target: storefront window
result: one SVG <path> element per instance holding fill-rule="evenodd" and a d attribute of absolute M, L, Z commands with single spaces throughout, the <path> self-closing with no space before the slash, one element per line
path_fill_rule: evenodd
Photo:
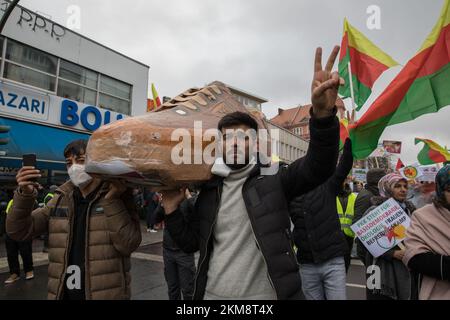
<path fill-rule="evenodd" d="M 61 60 L 60 65 L 59 77 L 64 79 L 69 80 L 88 87 L 97 91 L 98 73 L 95 72 L 64 60 Z"/>
<path fill-rule="evenodd" d="M 131 114 L 130 106 L 130 102 L 122 99 L 117 98 L 104 94 L 100 93 L 98 106 L 105 109 L 120 113 L 127 115 Z"/>
<path fill-rule="evenodd" d="M 104 108 L 112 111 L 129 115 L 131 114 L 131 100 L 132 86 L 126 83 L 83 67 L 74 63 L 64 60 L 42 51 L 7 38 L 6 43 L 6 54 L 4 58 L 2 55 L 4 42 L 4 38 L 0 37 L 0 59 L 5 58 L 3 77 L 4 78 L 29 85 L 55 93 L 59 96 L 79 102 Z M 59 72 L 57 72 L 58 68 L 59 62 Z"/>
<path fill-rule="evenodd" d="M 91 90 L 70 82 L 59 79 L 58 86 L 57 95 L 61 97 L 92 105 L 96 105 L 96 95 L 97 97 L 96 91 Z"/>
<path fill-rule="evenodd" d="M 39 72 L 23 67 L 10 63 L 5 63 L 4 77 L 12 80 L 37 87 L 46 90 L 51 91 L 55 91 L 55 85 L 56 77 L 50 76 L 43 73 Z"/>
<path fill-rule="evenodd" d="M 104 93 L 120 98 L 124 99 L 129 100 L 131 95 L 131 85 L 125 83 L 115 79 L 109 77 L 104 75 L 101 76 L 100 90 L 103 94 Z"/>
<path fill-rule="evenodd" d="M 45 72 L 51 74 L 56 75 L 57 63 L 57 59 L 56 57 L 39 50 L 19 43 L 9 39 L 7 41 L 6 55 L 6 59 L 31 68 Z"/>

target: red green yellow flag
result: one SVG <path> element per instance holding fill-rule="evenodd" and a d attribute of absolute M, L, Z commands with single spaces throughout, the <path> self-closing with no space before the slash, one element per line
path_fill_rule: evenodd
<path fill-rule="evenodd" d="M 435 142 L 431 140 L 427 139 L 416 138 L 415 143 L 416 145 L 422 142 L 424 143 L 424 147 L 418 155 L 418 160 L 421 165 L 428 165 L 450 161 L 450 152 L 446 149 L 439 145 Z"/>
<path fill-rule="evenodd" d="M 348 126 L 348 122 L 349 123 L 347 119 L 343 118 L 344 119 L 340 119 L 340 135 L 339 150 L 342 150 L 344 146 L 346 139 L 349 138 Z"/>
<path fill-rule="evenodd" d="M 365 113 L 356 124 L 350 126 L 350 136 L 352 140 L 355 159 L 362 159 L 367 157 L 376 149 L 380 137 L 386 127 L 413 120 L 422 115 L 436 112 L 450 104 L 450 92 L 449 88 L 450 78 L 450 57 L 449 53 L 450 43 L 450 19 L 449 0 L 445 0 L 441 15 L 434 28 L 417 54 L 407 63 L 396 77 Z"/>
<path fill-rule="evenodd" d="M 153 111 L 155 109 L 154 100 L 152 99 L 147 99 L 147 112 Z"/>
<path fill-rule="evenodd" d="M 155 87 L 153 83 L 152 84 L 152 92 L 154 103 L 155 106 L 158 107 L 161 105 L 161 102 Z"/>
<path fill-rule="evenodd" d="M 339 94 L 344 98 L 351 97 L 351 92 L 350 83 L 353 87 L 354 102 L 357 106 L 356 110 L 360 110 L 371 94 L 374 83 L 381 75 L 384 71 L 399 64 L 374 44 L 359 31 L 355 28 L 345 19 L 344 22 L 344 33 L 342 41 L 339 62 L 339 74 L 345 81 L 345 85 L 340 87 Z M 349 62 L 351 67 L 352 83 L 349 79 Z"/>

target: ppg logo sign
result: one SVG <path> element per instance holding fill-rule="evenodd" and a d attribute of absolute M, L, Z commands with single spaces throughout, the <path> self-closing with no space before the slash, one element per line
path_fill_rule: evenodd
<path fill-rule="evenodd" d="M 110 111 L 104 111 L 94 106 L 87 106 L 82 109 L 79 107 L 77 103 L 71 100 L 63 100 L 61 104 L 61 115 L 60 120 L 61 124 L 68 126 L 74 127 L 81 123 L 83 128 L 89 131 L 93 131 L 97 130 L 100 126 L 108 124 L 111 122 L 111 116 L 112 116 Z M 119 120 L 123 118 L 123 115 L 117 114 L 114 120 Z"/>

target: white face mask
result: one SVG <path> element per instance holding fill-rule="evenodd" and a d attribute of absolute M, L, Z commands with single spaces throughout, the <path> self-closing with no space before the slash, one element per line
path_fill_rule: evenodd
<path fill-rule="evenodd" d="M 85 166 L 81 164 L 72 164 L 70 168 L 68 170 L 68 174 L 70 178 L 70 179 L 74 185 L 80 188 L 82 188 L 88 184 L 92 179 L 92 177 L 85 172 Z"/>

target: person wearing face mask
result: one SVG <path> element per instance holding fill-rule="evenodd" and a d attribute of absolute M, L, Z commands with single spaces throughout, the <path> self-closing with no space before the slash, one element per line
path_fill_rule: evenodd
<path fill-rule="evenodd" d="M 432 203 L 425 206 L 417 210 L 412 217 L 411 224 L 407 231 L 407 237 L 405 241 L 405 254 L 402 261 L 414 272 L 419 273 L 421 278 L 419 296 L 419 300 L 450 300 L 450 163 L 438 172 L 436 179 L 436 195 Z"/>
<path fill-rule="evenodd" d="M 46 232 L 49 234 L 48 298 L 57 300 L 130 299 L 130 254 L 139 247 L 141 241 L 140 224 L 131 192 L 121 182 L 105 182 L 86 173 L 84 167 L 87 140 L 75 140 L 65 147 L 64 154 L 70 180 L 57 189 L 53 198 L 42 208 L 32 209 L 37 193 L 37 183 L 32 180 L 41 177 L 40 171 L 33 167 L 22 167 L 15 178 L 19 186 L 14 195 L 14 202 L 6 223 L 6 229 L 9 236 L 18 241 L 30 239 Z"/>
<path fill-rule="evenodd" d="M 413 300 L 417 299 L 417 290 L 416 279 L 409 271 L 402 262 L 405 252 L 400 246 L 396 246 L 377 258 L 374 258 L 361 242 L 357 239 L 357 244 L 359 252 L 364 255 L 365 261 L 365 266 L 377 265 L 380 269 L 380 287 L 372 289 L 367 288 L 366 292 L 368 300 Z M 416 209 L 407 199 L 408 184 L 407 180 L 397 173 L 392 173 L 386 175 L 379 180 L 378 187 L 380 196 L 376 196 L 371 199 L 372 205 L 363 216 L 364 217 L 377 207 L 392 197 L 410 217 Z M 367 277 L 372 275 L 368 272 Z"/>

